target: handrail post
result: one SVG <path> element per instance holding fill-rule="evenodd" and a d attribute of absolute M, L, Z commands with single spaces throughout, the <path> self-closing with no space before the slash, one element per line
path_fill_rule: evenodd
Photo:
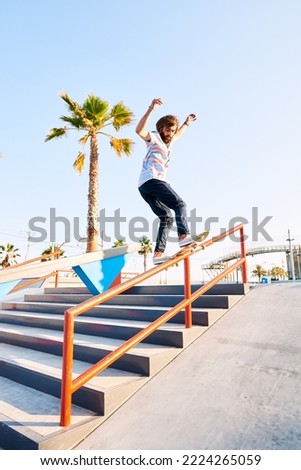
<path fill-rule="evenodd" d="M 55 273 L 55 288 L 57 288 L 59 283 L 59 273 L 57 270 Z"/>
<path fill-rule="evenodd" d="M 55 288 L 57 288 L 59 283 L 59 273 L 58 269 L 55 273 Z M 59 252 L 55 254 L 54 259 L 59 259 L 60 255 Z"/>
<path fill-rule="evenodd" d="M 243 262 L 241 269 L 242 269 L 242 280 L 243 284 L 246 284 L 248 282 L 247 279 L 247 274 L 246 257 L 245 238 L 244 231 L 244 227 L 243 225 L 240 229 L 240 238 L 241 254 L 241 258 L 245 259 L 244 260 L 244 264 Z"/>
<path fill-rule="evenodd" d="M 64 317 L 64 327 L 63 350 L 62 373 L 61 403 L 60 426 L 69 426 L 71 419 L 72 391 L 72 381 L 73 359 L 73 351 L 74 329 L 74 317 L 66 310 Z"/>
<path fill-rule="evenodd" d="M 190 256 L 187 256 L 184 260 L 184 290 L 185 300 L 191 299 L 191 281 L 190 260 Z M 191 301 L 185 308 L 185 327 L 187 328 L 191 328 L 192 326 L 192 314 Z"/>

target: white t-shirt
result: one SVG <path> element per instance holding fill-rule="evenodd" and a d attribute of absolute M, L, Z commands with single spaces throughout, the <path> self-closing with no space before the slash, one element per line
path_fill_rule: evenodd
<path fill-rule="evenodd" d="M 138 183 L 138 187 L 145 183 L 147 181 L 151 179 L 158 179 L 163 181 L 167 181 L 166 176 L 167 170 L 169 165 L 170 157 L 171 146 L 164 143 L 161 138 L 158 132 L 154 131 L 150 133 L 151 140 L 148 142 L 146 140 L 147 150 L 147 154 L 143 160 L 142 167 Z"/>

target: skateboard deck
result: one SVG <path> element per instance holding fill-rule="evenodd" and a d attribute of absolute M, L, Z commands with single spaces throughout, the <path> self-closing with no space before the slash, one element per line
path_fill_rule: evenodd
<path fill-rule="evenodd" d="M 193 241 L 189 244 L 185 246 L 180 248 L 181 249 L 169 257 L 169 260 L 172 259 L 176 258 L 183 253 L 187 251 L 189 251 L 194 252 L 196 248 L 200 246 L 204 240 L 208 237 L 209 233 L 209 231 L 204 231 L 192 237 Z"/>

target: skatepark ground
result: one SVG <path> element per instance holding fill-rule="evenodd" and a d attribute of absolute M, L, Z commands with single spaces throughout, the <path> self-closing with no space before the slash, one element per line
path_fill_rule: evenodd
<path fill-rule="evenodd" d="M 81 442 L 75 449 L 131 450 L 166 449 L 175 450 L 192 449 L 224 449 L 301 450 L 301 400 L 300 389 L 301 367 L 300 355 L 301 349 L 301 281 L 257 285 L 198 339 L 120 408 L 102 425 Z"/>

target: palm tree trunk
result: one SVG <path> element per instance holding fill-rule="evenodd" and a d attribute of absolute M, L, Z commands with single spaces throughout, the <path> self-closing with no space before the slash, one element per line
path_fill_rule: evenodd
<path fill-rule="evenodd" d="M 99 250 L 98 239 L 98 228 L 99 206 L 98 198 L 99 186 L 99 178 L 98 157 L 99 159 L 98 150 L 98 144 L 96 134 L 92 134 L 90 141 L 90 158 L 89 177 L 88 200 L 87 234 L 87 252 L 94 252 Z"/>

